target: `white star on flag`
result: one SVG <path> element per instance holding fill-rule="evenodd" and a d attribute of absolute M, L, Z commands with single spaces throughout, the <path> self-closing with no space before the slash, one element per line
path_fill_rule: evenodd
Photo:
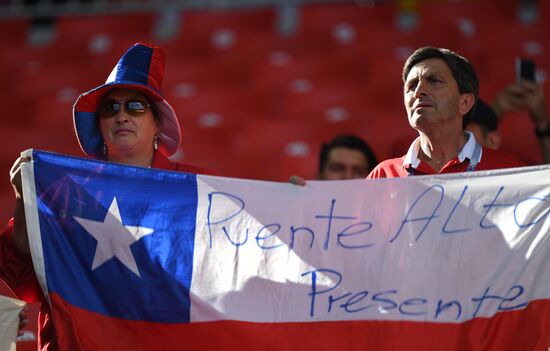
<path fill-rule="evenodd" d="M 139 271 L 133 255 L 130 249 L 130 245 L 147 235 L 153 233 L 153 229 L 144 227 L 123 225 L 120 214 L 116 198 L 115 196 L 103 222 L 95 221 L 78 217 L 73 217 L 85 230 L 97 240 L 97 245 L 92 265 L 92 270 L 94 270 L 111 258 L 115 257 L 129 269 L 139 277 L 140 277 Z"/>

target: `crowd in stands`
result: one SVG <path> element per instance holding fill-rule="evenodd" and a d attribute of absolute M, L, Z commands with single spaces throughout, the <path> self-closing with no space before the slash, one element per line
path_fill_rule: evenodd
<path fill-rule="evenodd" d="M 166 49 L 168 74 L 163 85 L 164 95 L 177 113 L 181 131 L 181 148 L 169 152 L 172 161 L 189 163 L 215 170 L 217 175 L 283 181 L 291 175 L 323 180 L 365 178 L 380 160 L 389 159 L 370 174 L 372 178 L 424 174 L 428 165 L 437 172 L 446 168 L 429 155 L 424 159 L 407 159 L 415 170 L 401 169 L 401 156 L 414 148 L 417 126 L 409 127 L 414 112 L 403 108 L 402 68 L 415 49 L 425 46 L 444 47 L 459 53 L 470 61 L 479 79 L 479 91 L 467 91 L 480 97 L 467 128 L 473 132 L 463 141 L 457 128 L 451 137 L 467 143 L 474 134 L 484 148 L 498 149 L 517 154 L 521 160 L 502 161 L 505 167 L 550 162 L 550 124 L 548 120 L 547 81 L 550 41 L 546 34 L 550 29 L 550 6 L 540 1 L 533 16 L 526 18 L 519 1 L 486 1 L 476 2 L 436 2 L 405 8 L 399 3 L 381 3 L 374 6 L 358 3 L 303 5 L 290 10 L 272 7 L 221 11 L 191 10 L 171 15 L 151 12 L 97 16 L 67 15 L 38 25 L 47 35 L 36 34 L 36 24 L 29 18 L 0 20 L 0 34 L 6 54 L 0 57 L 0 71 L 5 89 L 3 128 L 0 136 L 8 146 L 0 153 L 0 169 L 7 173 L 20 151 L 30 147 L 81 156 L 80 146 L 69 134 L 73 129 L 72 106 L 79 93 L 90 90 L 111 70 L 113 64 L 133 42 L 149 42 Z M 536 64 L 535 82 L 515 81 L 515 57 L 529 58 Z M 13 189 L 7 181 L 0 185 L 0 203 L 6 208 L 13 208 Z M 429 131 L 421 133 L 415 150 L 442 137 Z M 406 86 L 410 75 L 422 79 L 415 62 L 403 78 Z M 116 109 L 130 109 L 130 104 L 118 103 Z M 6 211 L 0 217 L 5 222 L 12 214 Z M 148 97 L 139 96 L 145 110 Z M 456 166 L 468 169 L 472 165 L 461 162 Z M 170 18 L 172 22 L 168 28 L 164 21 Z"/>

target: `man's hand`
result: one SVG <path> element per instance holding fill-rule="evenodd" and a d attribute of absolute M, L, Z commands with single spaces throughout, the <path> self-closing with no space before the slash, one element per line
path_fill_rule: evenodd
<path fill-rule="evenodd" d="M 504 113 L 514 111 L 518 111 L 524 108 L 528 110 L 531 119 L 538 130 L 543 130 L 547 128 L 549 122 L 548 117 L 545 94 L 542 86 L 530 81 L 522 81 L 519 83 L 511 84 L 502 90 L 496 97 L 493 103 L 493 108 L 499 117 L 500 119 Z"/>
<path fill-rule="evenodd" d="M 496 114 L 501 118 L 503 114 L 513 111 L 518 111 L 524 107 L 523 96 L 523 91 L 522 87 L 518 84 L 511 84 L 500 91 L 494 100 L 492 106 Z"/>
<path fill-rule="evenodd" d="M 303 178 L 296 175 L 294 175 L 289 178 L 289 182 L 295 185 L 301 186 L 305 186 L 306 184 L 306 180 Z"/>
<path fill-rule="evenodd" d="M 543 130 L 547 128 L 549 122 L 548 117 L 545 94 L 542 86 L 536 84 L 536 83 L 528 81 L 522 81 L 520 85 L 522 89 L 522 101 L 524 106 L 528 109 L 530 117 L 538 130 Z"/>

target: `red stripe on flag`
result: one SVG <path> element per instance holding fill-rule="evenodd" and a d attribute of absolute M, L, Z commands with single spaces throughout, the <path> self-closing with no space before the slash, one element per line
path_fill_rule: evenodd
<path fill-rule="evenodd" d="M 550 299 L 531 302 L 526 309 L 500 313 L 492 318 L 478 318 L 462 323 L 441 323 L 390 321 L 358 321 L 279 323 L 261 323 L 225 321 L 178 324 L 161 324 L 106 317 L 71 305 L 55 294 L 50 294 L 58 340 L 59 350 L 240 350 L 379 350 L 466 351 L 470 350 L 497 351 L 537 350 L 548 351 L 550 347 Z"/>

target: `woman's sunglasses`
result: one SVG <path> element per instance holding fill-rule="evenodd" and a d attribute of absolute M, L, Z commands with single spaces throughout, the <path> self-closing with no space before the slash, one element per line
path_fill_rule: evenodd
<path fill-rule="evenodd" d="M 150 106 L 151 105 L 147 103 L 139 100 L 131 100 L 124 102 L 110 101 L 106 101 L 100 104 L 98 108 L 98 113 L 100 117 L 104 118 L 108 118 L 113 117 L 121 111 L 124 105 L 124 109 L 130 116 L 139 116 L 145 113 Z"/>

